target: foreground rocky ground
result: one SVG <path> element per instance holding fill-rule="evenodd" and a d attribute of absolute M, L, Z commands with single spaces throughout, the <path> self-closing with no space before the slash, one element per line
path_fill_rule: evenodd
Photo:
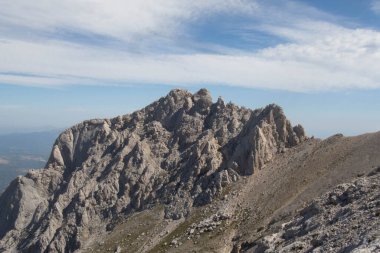
<path fill-rule="evenodd" d="M 194 94 L 181 90 L 174 90 L 166 96 L 137 112 L 112 119 L 86 121 L 65 131 L 56 141 L 45 170 L 29 172 L 25 177 L 18 177 L 0 197 L 0 251 L 7 252 L 242 252 L 280 251 L 292 244 L 304 246 L 288 250 L 304 252 L 317 249 L 335 252 L 344 252 L 344 242 L 336 236 L 336 244 L 333 249 L 334 243 L 318 245 L 317 241 L 325 241 L 321 234 L 327 231 L 331 237 L 335 237 L 329 226 L 329 216 L 323 212 L 331 208 L 330 213 L 339 213 L 340 204 L 324 206 L 323 200 L 309 203 L 343 183 L 356 184 L 351 182 L 359 177 L 365 182 L 367 174 L 380 165 L 380 133 L 370 134 L 354 137 L 333 136 L 325 140 L 307 138 L 301 126 L 292 127 L 279 106 L 272 105 L 256 110 L 252 110 L 225 103 L 220 98 L 214 104 L 208 91 L 203 89 Z M 301 231 L 314 221 L 323 232 L 313 237 Z M 307 219 L 294 218 L 302 210 L 309 210 L 314 216 Z M 366 194 L 364 184 L 359 192 Z"/>
<path fill-rule="evenodd" d="M 314 200 L 306 207 L 301 210 L 294 218 L 278 227 L 274 226 L 269 227 L 267 233 L 272 230 L 276 231 L 275 233 L 268 235 L 250 244 L 246 244 L 242 252 L 336 252 L 380 252 L 380 166 L 368 175 L 349 183 L 342 184 L 338 186 L 318 199 Z"/>

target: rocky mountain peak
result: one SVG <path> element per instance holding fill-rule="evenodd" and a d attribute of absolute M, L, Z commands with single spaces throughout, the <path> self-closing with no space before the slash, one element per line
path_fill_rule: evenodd
<path fill-rule="evenodd" d="M 214 104 L 210 92 L 203 88 L 194 94 L 178 89 L 171 91 L 168 95 L 134 113 L 110 119 L 101 119 L 85 121 L 64 131 L 55 142 L 48 162 L 43 170 L 30 172 L 24 177 L 16 179 L 0 197 L 0 202 L 4 205 L 0 212 L 0 224 L 7 224 L 0 229 L 0 243 L 4 250 L 32 251 L 36 249 L 48 252 L 56 252 L 73 251 L 83 246 L 91 232 L 109 229 L 109 225 L 120 216 L 125 217 L 154 205 L 163 205 L 166 218 L 177 219 L 188 216 L 193 207 L 209 204 L 229 185 L 239 181 L 241 176 L 254 174 L 256 170 L 263 168 L 277 154 L 306 140 L 305 132 L 301 126 L 292 127 L 279 106 L 271 105 L 261 109 L 253 110 L 237 106 L 231 103 L 225 104 L 221 98 Z"/>
<path fill-rule="evenodd" d="M 206 89 L 201 89 L 193 95 L 193 99 L 195 103 L 200 102 L 198 101 L 202 101 L 206 104 L 209 104 L 209 106 L 212 102 L 212 98 L 210 92 Z"/>

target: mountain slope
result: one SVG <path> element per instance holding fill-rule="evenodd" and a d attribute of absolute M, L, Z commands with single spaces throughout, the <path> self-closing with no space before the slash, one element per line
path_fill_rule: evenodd
<path fill-rule="evenodd" d="M 63 132 L 54 144 L 49 160 L 44 170 L 31 172 L 13 181 L 0 197 L 1 206 L 0 211 L 0 250 L 28 252 L 70 252 L 83 248 L 94 240 L 94 235 L 108 231 L 115 231 L 115 221 L 126 218 L 138 211 L 142 211 L 154 207 L 163 207 L 163 216 L 176 220 L 191 217 L 193 208 L 198 209 L 212 202 L 239 182 L 242 177 L 251 175 L 274 159 L 276 155 L 303 142 L 306 138 L 303 128 L 299 126 L 292 127 L 279 106 L 271 105 L 254 111 L 231 104 L 225 104 L 221 98 L 214 104 L 207 90 L 203 89 L 194 94 L 181 90 L 174 90 L 165 97 L 135 113 L 111 119 L 86 121 Z"/>
<path fill-rule="evenodd" d="M 162 220 L 164 212 L 160 206 L 145 210 L 126 219 L 121 219 L 117 221 L 111 232 L 97 234 L 85 247 L 85 252 L 105 252 L 110 249 L 115 251 L 119 248 L 124 252 L 243 252 L 249 249 L 263 237 L 277 232 L 281 225 L 289 221 L 314 200 L 334 189 L 339 184 L 348 183 L 373 171 L 380 163 L 380 132 L 353 137 L 333 136 L 325 140 L 309 139 L 292 148 L 285 149 L 281 154 L 277 154 L 270 162 L 250 176 L 240 176 L 238 181 L 226 187 L 222 193 L 214 199 L 212 204 L 194 208 L 191 213 L 186 219 L 174 220 Z M 328 252 L 338 252 L 340 248 L 336 248 Z M 376 215 L 373 219 L 380 219 Z M 367 195 L 363 194 L 363 200 Z M 371 220 L 374 224 L 377 220 Z"/>
<path fill-rule="evenodd" d="M 271 227 L 264 233 L 269 233 L 268 235 L 250 244 L 246 244 L 244 252 L 258 253 L 263 252 L 354 252 L 380 252 L 380 166 L 368 175 L 352 182 L 339 185 L 332 190 L 321 197 L 313 201 L 288 222 L 284 222 L 280 227 L 275 228 Z M 276 233 L 271 234 L 269 230 L 276 230 Z"/>

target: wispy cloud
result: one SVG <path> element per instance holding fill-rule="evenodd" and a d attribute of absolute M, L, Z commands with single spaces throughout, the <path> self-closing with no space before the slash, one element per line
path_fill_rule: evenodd
<path fill-rule="evenodd" d="M 132 84 L 152 84 L 187 85 L 207 83 L 300 91 L 366 88 L 380 88 L 379 60 L 380 56 L 380 35 L 379 31 L 363 28 L 359 29 L 342 26 L 334 17 L 311 7 L 294 2 L 285 1 L 278 5 L 272 5 L 266 1 L 231 0 L 222 2 L 214 0 L 200 1 L 171 0 L 139 1 L 115 1 L 111 3 L 102 1 L 29 1 L 17 0 L 5 4 L 0 11 L 1 34 L 3 38 L 0 42 L 0 54 L 4 60 L 0 61 L 0 72 L 8 74 L 0 74 L 0 83 L 51 87 L 68 84 L 93 85 Z M 239 48 L 216 41 L 206 45 L 212 53 L 206 53 L 192 46 L 200 43 L 190 32 L 192 26 L 206 25 L 209 18 L 223 18 L 223 16 L 241 18 L 240 22 L 230 24 L 230 28 L 236 25 L 236 37 L 249 33 L 253 40 L 259 32 L 282 40 L 281 44 L 257 50 Z M 23 35 L 21 31 L 29 31 L 30 34 Z"/>
<path fill-rule="evenodd" d="M 243 0 L 230 0 L 221 2 L 216 0 L 195 1 L 181 0 L 149 0 L 145 1 L 127 0 L 115 0 L 111 2 L 107 2 L 99 0 L 91 1 L 81 1 L 67 0 L 63 1 L 55 0 L 48 1 L 38 0 L 33 2 L 22 0 L 15 0 L 15 1 L 4 3 L 0 11 L 0 21 L 6 29 L 3 29 L 11 34 L 16 34 L 13 29 L 24 30 L 35 32 L 38 36 L 64 33 L 69 31 L 75 36 L 75 34 L 95 35 L 112 38 L 123 41 L 130 42 L 137 40 L 141 41 L 146 35 L 157 37 L 169 37 L 177 36 L 181 26 L 185 21 L 200 19 L 205 15 L 211 15 L 224 12 L 251 13 L 256 7 L 255 1 Z"/>
<path fill-rule="evenodd" d="M 380 1 L 378 0 L 372 0 L 371 6 L 371 10 L 377 14 L 380 14 Z"/>

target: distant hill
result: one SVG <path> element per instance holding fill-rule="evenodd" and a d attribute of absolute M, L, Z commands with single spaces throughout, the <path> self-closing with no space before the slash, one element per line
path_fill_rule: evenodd
<path fill-rule="evenodd" d="M 45 165 L 51 150 L 51 147 L 61 130 L 53 130 L 49 131 L 28 133 L 16 133 L 4 135 L 0 135 L 0 193 L 8 185 L 10 181 L 19 175 L 22 175 L 26 173 L 28 169 L 36 169 L 41 168 Z"/>

